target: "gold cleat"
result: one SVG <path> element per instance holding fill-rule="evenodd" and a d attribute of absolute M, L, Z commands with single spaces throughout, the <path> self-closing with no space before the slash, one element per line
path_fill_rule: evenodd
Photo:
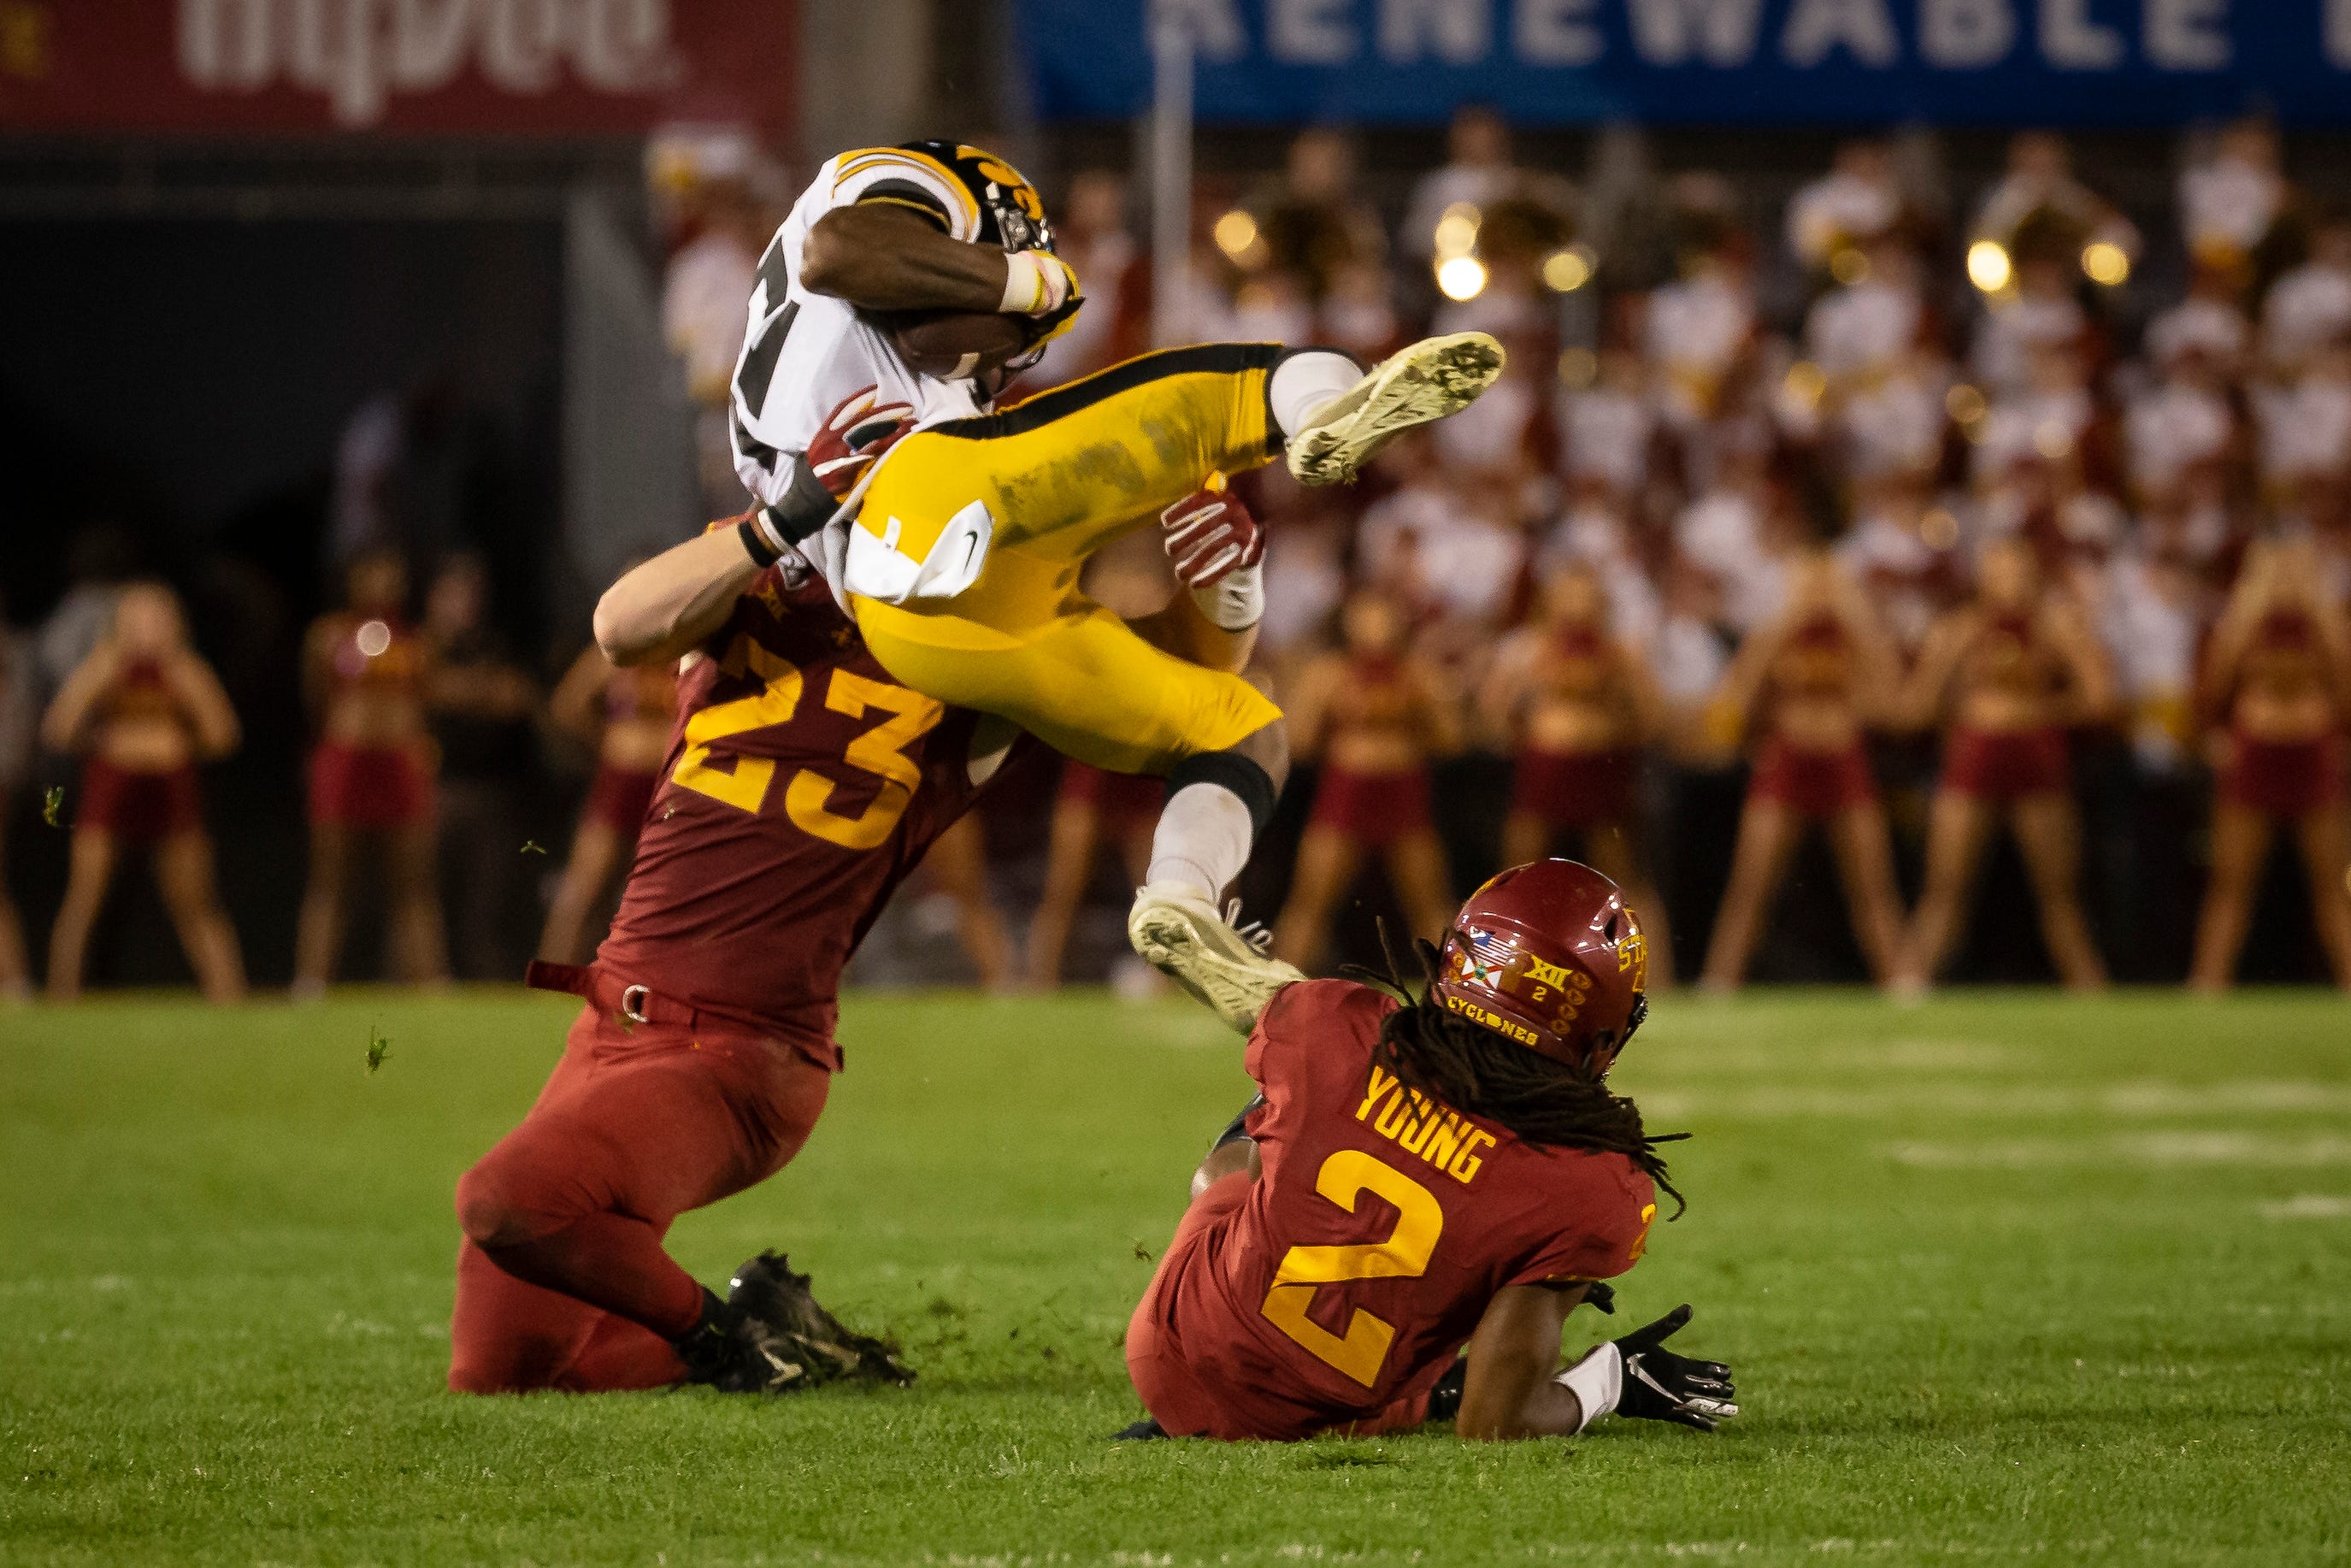
<path fill-rule="evenodd" d="M 1352 480 L 1377 452 L 1404 430 L 1453 414 L 1472 402 L 1498 377 L 1506 361 L 1503 348 L 1492 336 L 1480 332 L 1467 332 L 1423 340 L 1408 346 L 1373 369 L 1356 385 L 1317 410 L 1310 423 L 1289 438 L 1286 456 L 1290 472 L 1302 485 L 1322 486 Z"/>
<path fill-rule="evenodd" d="M 1281 987 L 1306 977 L 1295 966 L 1264 956 L 1192 887 L 1179 883 L 1154 883 L 1139 890 L 1128 921 L 1128 934 L 1134 951 L 1239 1032 L 1250 1033 L 1264 1008 Z"/>

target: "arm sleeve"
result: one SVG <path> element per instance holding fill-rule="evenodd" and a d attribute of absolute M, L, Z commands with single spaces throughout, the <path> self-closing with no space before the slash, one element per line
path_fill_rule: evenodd
<path fill-rule="evenodd" d="M 898 204 L 921 214 L 952 238 L 971 243 L 978 238 L 981 217 L 975 199 L 950 170 L 923 153 L 897 148 L 870 148 L 840 156 L 829 203 L 833 208 L 869 204 Z"/>

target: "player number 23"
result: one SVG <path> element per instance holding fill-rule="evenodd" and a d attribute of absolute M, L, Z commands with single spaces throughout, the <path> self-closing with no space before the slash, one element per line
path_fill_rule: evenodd
<path fill-rule="evenodd" d="M 877 708 L 889 716 L 848 743 L 843 758 L 850 766 L 882 778 L 882 788 L 860 813 L 846 817 L 829 808 L 837 781 L 810 768 L 798 769 L 785 788 L 784 810 L 794 824 L 813 836 L 854 851 L 880 845 L 894 829 L 922 781 L 920 768 L 905 751 L 942 720 L 945 709 L 939 703 L 900 686 L 835 668 L 825 692 L 826 707 L 856 719 Z M 737 645 L 746 666 L 768 682 L 764 690 L 753 695 L 712 705 L 689 717 L 684 737 L 687 745 L 672 776 L 675 783 L 749 812 L 761 810 L 778 768 L 774 759 L 737 755 L 728 769 L 712 766 L 711 747 L 718 739 L 789 722 L 803 696 L 803 674 L 790 662 L 746 639 Z"/>
<path fill-rule="evenodd" d="M 1366 1153 L 1343 1149 L 1324 1161 L 1316 1177 L 1316 1193 L 1352 1215 L 1364 1191 L 1384 1199 L 1400 1212 L 1397 1222 L 1386 1240 L 1371 1244 L 1292 1247 L 1285 1255 L 1262 1306 L 1262 1315 L 1293 1341 L 1366 1388 L 1374 1385 L 1395 1333 L 1393 1325 L 1366 1310 L 1354 1309 L 1343 1333 L 1332 1333 L 1307 1315 L 1318 1286 L 1374 1278 L 1417 1278 L 1425 1272 L 1443 1227 L 1443 1214 L 1434 1195 L 1417 1181 Z"/>

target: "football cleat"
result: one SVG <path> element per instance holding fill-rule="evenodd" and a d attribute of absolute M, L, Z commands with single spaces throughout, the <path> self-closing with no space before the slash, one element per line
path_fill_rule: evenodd
<path fill-rule="evenodd" d="M 1316 410 L 1303 429 L 1290 434 L 1286 449 L 1289 470 L 1304 486 L 1323 486 L 1352 480 L 1377 452 L 1403 431 L 1453 414 L 1475 401 L 1499 375 L 1506 360 L 1502 346 L 1488 333 L 1467 332 L 1423 340 L 1410 345 L 1373 369 L 1353 387 Z"/>
<path fill-rule="evenodd" d="M 1164 1440 L 1170 1436 L 1155 1418 L 1148 1416 L 1112 1435 L 1111 1440 L 1118 1441 Z"/>
<path fill-rule="evenodd" d="M 687 1335 L 673 1343 L 686 1370 L 685 1383 L 726 1393 L 784 1394 L 806 1385 L 810 1380 L 809 1365 L 784 1336 L 774 1329 L 706 1293 L 702 1321 Z"/>
<path fill-rule="evenodd" d="M 1467 1358 L 1463 1357 L 1456 1360 L 1431 1388 L 1425 1417 L 1426 1421 L 1453 1421 L 1458 1416 L 1466 1390 Z"/>
<path fill-rule="evenodd" d="M 1237 1031 L 1248 1034 L 1276 990 L 1305 977 L 1295 966 L 1267 956 L 1217 914 L 1214 904 L 1187 884 L 1162 882 L 1140 888 L 1127 923 L 1133 950 L 1213 1011 Z"/>
<path fill-rule="evenodd" d="M 776 1336 L 806 1366 L 809 1382 L 852 1379 L 905 1385 L 914 1381 L 914 1373 L 898 1361 L 895 1344 L 849 1330 L 816 1301 L 810 1290 L 810 1276 L 792 1272 L 785 1254 L 768 1250 L 740 1266 L 731 1279 L 727 1302 Z"/>

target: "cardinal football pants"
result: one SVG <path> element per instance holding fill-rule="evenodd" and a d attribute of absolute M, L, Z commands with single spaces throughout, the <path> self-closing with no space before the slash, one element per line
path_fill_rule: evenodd
<path fill-rule="evenodd" d="M 462 1228 L 449 1386 L 463 1393 L 653 1388 L 678 1381 L 684 1372 L 668 1342 L 692 1327 L 701 1309 L 701 1286 L 661 1249 L 674 1218 L 753 1186 L 784 1166 L 806 1141 L 828 1097 L 830 1069 L 789 1043 L 744 1032 L 717 1035 L 668 1023 L 625 1026 L 611 1013 L 589 1007 L 570 1029 L 564 1054 L 528 1115 L 460 1180 L 455 1201 Z"/>
<path fill-rule="evenodd" d="M 1259 467 L 1280 449 L 1267 404 L 1267 382 L 1280 346 L 1221 344 L 1147 354 L 993 415 L 948 423 L 909 435 L 880 464 L 856 523 L 881 538 L 894 521 L 901 552 L 922 560 L 955 515 L 980 499 L 995 521 L 989 552 L 977 580 L 952 599 L 893 605 L 852 595 L 852 607 L 868 648 L 896 680 L 938 701 L 1004 716 L 1075 760 L 1116 772 L 1163 775 L 1186 756 L 1227 749 L 1281 716 L 1275 704 L 1239 676 L 1207 669 L 1155 649 L 1077 588 L 1085 559 L 1201 486 L 1211 474 Z"/>

